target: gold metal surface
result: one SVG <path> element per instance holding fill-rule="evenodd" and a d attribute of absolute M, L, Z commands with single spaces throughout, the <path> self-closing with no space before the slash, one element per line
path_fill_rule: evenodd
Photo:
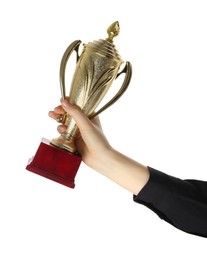
<path fill-rule="evenodd" d="M 58 123 L 65 124 L 67 116 L 67 113 L 66 113 L 59 115 L 59 116 L 56 120 Z"/>
<path fill-rule="evenodd" d="M 77 62 L 71 85 L 69 94 L 71 103 L 81 108 L 89 118 L 93 118 L 117 101 L 127 88 L 131 80 L 132 70 L 131 64 L 127 61 L 123 70 L 119 72 L 120 67 L 123 62 L 116 49 L 113 43 L 113 38 L 119 34 L 119 22 L 115 22 L 107 29 L 108 37 L 106 40 L 101 39 L 97 41 L 89 42 L 88 44 L 84 44 L 83 51 L 79 57 L 78 52 L 81 41 L 75 41 L 69 45 L 62 58 L 60 66 L 60 82 L 61 94 L 64 99 L 67 96 L 65 86 L 65 73 L 67 62 L 71 54 L 76 50 L 77 58 Z M 67 126 L 67 132 L 52 140 L 51 144 L 68 151 L 72 153 L 76 153 L 76 149 L 74 141 L 78 133 L 78 129 L 75 122 L 71 117 L 67 115 L 65 123 Z M 96 113 L 95 110 L 102 100 L 111 86 L 114 80 L 122 73 L 125 73 L 125 77 L 121 87 L 115 96 Z"/>

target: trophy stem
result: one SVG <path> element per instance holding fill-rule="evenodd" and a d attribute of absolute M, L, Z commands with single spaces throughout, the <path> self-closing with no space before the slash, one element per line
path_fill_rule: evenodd
<path fill-rule="evenodd" d="M 50 144 L 57 147 L 61 149 L 63 149 L 73 154 L 77 154 L 77 150 L 75 146 L 75 140 L 78 133 L 78 129 L 76 124 L 74 120 L 70 117 L 67 114 L 66 116 L 65 123 L 63 124 L 67 125 L 67 129 L 65 133 L 61 134 L 58 138 L 55 138 L 51 140 Z"/>
<path fill-rule="evenodd" d="M 50 144 L 54 146 L 67 151 L 73 154 L 76 154 L 77 152 L 77 150 L 75 146 L 75 138 L 72 136 L 71 135 L 69 139 L 67 136 L 67 134 L 63 134 L 61 135 L 57 138 L 52 139 L 50 142 Z"/>

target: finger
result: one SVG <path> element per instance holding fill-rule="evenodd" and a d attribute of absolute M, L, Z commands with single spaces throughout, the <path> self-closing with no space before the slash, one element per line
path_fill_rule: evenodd
<path fill-rule="evenodd" d="M 65 121 L 66 115 L 64 114 L 58 114 L 53 111 L 49 111 L 48 116 L 49 114 L 49 118 L 50 117 L 58 122 L 58 123 L 63 124 Z M 65 111 L 64 112 L 65 114 Z"/>
<path fill-rule="evenodd" d="M 55 120 L 57 120 L 60 115 L 61 114 L 58 114 L 53 111 L 49 111 L 48 116 L 54 119 Z"/>
<path fill-rule="evenodd" d="M 58 114 L 64 114 L 65 111 L 64 110 L 62 106 L 60 105 L 56 107 L 55 106 L 54 112 Z"/>
<path fill-rule="evenodd" d="M 64 99 L 68 101 L 69 101 L 69 96 L 67 96 L 63 99 L 61 96 L 60 101 L 61 103 Z"/>
<path fill-rule="evenodd" d="M 81 109 L 76 106 L 70 104 L 67 100 L 63 100 L 62 103 L 62 105 L 64 109 L 75 121 L 77 125 L 81 132 L 84 131 L 88 130 L 92 128 L 92 124 L 90 120 L 88 118 L 81 110 Z"/>
<path fill-rule="evenodd" d="M 65 125 L 58 125 L 57 129 L 60 134 L 62 134 L 66 132 L 67 128 Z"/>

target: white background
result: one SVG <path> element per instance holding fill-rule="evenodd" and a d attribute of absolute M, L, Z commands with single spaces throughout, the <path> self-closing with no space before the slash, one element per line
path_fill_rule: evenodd
<path fill-rule="evenodd" d="M 59 104 L 60 93 L 58 76 L 60 59 L 67 46 L 74 40 L 79 39 L 86 42 L 106 37 L 106 29 L 112 22 L 119 20 L 121 29 L 120 36 L 114 40 L 122 59 L 133 64 L 133 76 L 128 92 L 113 106 L 100 116 L 106 136 L 116 149 L 140 162 L 180 178 L 190 178 L 207 180 L 206 158 L 207 136 L 206 112 L 207 64 L 207 8 L 206 1 L 195 0 L 121 1 L 82 1 L 7 0 L 0 3 L 0 76 L 1 135 L 0 208 L 0 259 L 4 260 L 19 259 L 23 260 L 70 259 L 76 260 L 85 259 L 151 259 L 206 259 L 206 239 L 187 234 L 162 221 L 150 210 L 133 202 L 131 194 L 109 180 L 82 164 L 76 178 L 76 186 L 74 190 L 48 180 L 25 170 L 27 161 L 36 151 L 43 136 L 49 139 L 57 136 L 56 123 L 47 116 L 47 112 Z"/>

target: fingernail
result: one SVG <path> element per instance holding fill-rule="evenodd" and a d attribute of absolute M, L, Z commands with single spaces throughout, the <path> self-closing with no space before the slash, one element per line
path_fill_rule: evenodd
<path fill-rule="evenodd" d="M 67 108 L 69 107 L 69 102 L 65 100 L 62 100 L 62 105 Z"/>

